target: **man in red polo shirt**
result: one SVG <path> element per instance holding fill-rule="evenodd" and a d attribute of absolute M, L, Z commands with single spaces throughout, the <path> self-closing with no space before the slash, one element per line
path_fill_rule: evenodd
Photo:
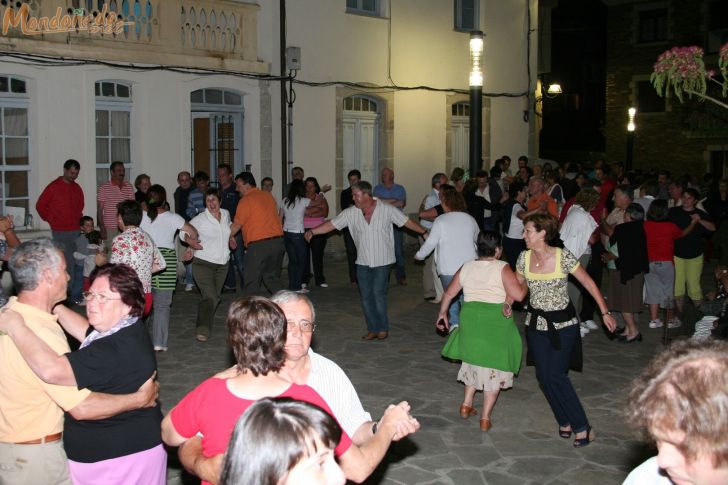
<path fill-rule="evenodd" d="M 57 178 L 46 187 L 41 194 L 36 204 L 36 209 L 40 217 L 50 225 L 52 233 L 52 240 L 58 244 L 62 250 L 66 261 L 66 269 L 70 276 L 73 277 L 75 241 L 79 234 L 79 221 L 83 215 L 84 201 L 83 189 L 75 181 L 80 173 L 80 165 L 78 161 L 70 159 L 63 164 L 63 175 Z M 20 225 L 23 221 L 15 221 Z"/>
<path fill-rule="evenodd" d="M 279 216 L 276 202 L 271 193 L 258 189 L 253 175 L 249 172 L 242 172 L 235 177 L 236 187 L 241 196 L 231 228 L 230 242 L 231 248 L 235 246 L 234 237 L 241 229 L 246 250 L 244 257 L 245 281 L 243 292 L 244 296 L 262 295 L 264 286 L 271 295 L 282 288 L 280 277 L 281 267 L 284 253 L 283 230 Z"/>

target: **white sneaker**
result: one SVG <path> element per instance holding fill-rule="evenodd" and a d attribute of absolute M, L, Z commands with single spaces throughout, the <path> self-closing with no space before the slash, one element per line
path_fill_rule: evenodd
<path fill-rule="evenodd" d="M 654 329 L 663 327 L 663 322 L 658 318 L 659 319 L 651 320 L 649 323 L 649 328 L 650 328 Z"/>
<path fill-rule="evenodd" d="M 326 283 L 322 283 L 318 286 L 320 287 L 323 288 L 327 288 L 330 286 Z"/>
<path fill-rule="evenodd" d="M 190 283 L 185 285 L 185 290 L 186 292 L 190 292 L 193 291 L 195 285 Z"/>
<path fill-rule="evenodd" d="M 306 283 L 302 283 L 301 286 L 302 289 L 306 289 L 307 288 L 307 284 Z"/>
<path fill-rule="evenodd" d="M 583 326 L 580 326 L 580 333 L 582 338 L 586 336 L 589 332 L 589 329 Z"/>
<path fill-rule="evenodd" d="M 598 330 L 599 326 L 595 321 L 590 319 L 583 322 L 583 325 L 589 330 Z"/>
<path fill-rule="evenodd" d="M 301 294 L 305 294 L 309 293 L 309 290 L 307 288 L 303 287 L 299 290 L 297 290 L 297 293 Z"/>
<path fill-rule="evenodd" d="M 677 317 L 673 317 L 668 323 L 668 328 L 676 328 L 681 326 L 681 322 L 679 318 Z"/>

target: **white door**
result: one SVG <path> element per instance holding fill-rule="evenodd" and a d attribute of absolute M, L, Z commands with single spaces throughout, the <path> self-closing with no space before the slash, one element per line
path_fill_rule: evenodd
<path fill-rule="evenodd" d="M 466 168 L 469 164 L 469 118 L 466 116 L 452 116 L 452 132 L 451 155 L 452 167 L 461 167 Z"/>
<path fill-rule="evenodd" d="M 347 175 L 350 170 L 357 169 L 362 173 L 362 180 L 370 182 L 374 187 L 378 180 L 378 123 L 379 117 L 378 113 L 344 110 L 342 119 L 343 131 L 343 169 L 341 187 L 348 187 Z"/>

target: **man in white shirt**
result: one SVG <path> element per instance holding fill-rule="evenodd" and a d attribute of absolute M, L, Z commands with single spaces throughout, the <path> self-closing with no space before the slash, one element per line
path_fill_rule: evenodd
<path fill-rule="evenodd" d="M 395 259 L 394 237 L 392 226 L 405 227 L 421 235 L 428 231 L 416 222 L 412 221 L 400 210 L 373 197 L 371 183 L 361 180 L 351 188 L 355 206 L 344 210 L 334 218 L 306 232 L 305 237 L 308 242 L 315 235 L 323 234 L 348 227 L 357 248 L 357 276 L 362 306 L 366 321 L 368 331 L 362 338 L 366 340 L 384 339 L 388 338 L 389 324 L 387 313 L 387 295 L 389 270 Z"/>
<path fill-rule="evenodd" d="M 438 304 L 443 294 L 443 289 L 436 272 L 433 256 L 425 258 L 425 264 L 423 268 L 423 287 L 424 299 Z M 439 192 L 441 185 L 447 183 L 447 176 L 443 173 L 439 172 L 433 175 L 431 184 L 432 190 L 424 198 L 419 209 L 420 212 L 430 209 L 440 204 Z M 421 218 L 420 223 L 423 227 L 429 231 L 433 225 L 433 221 Z M 424 244 L 424 239 L 419 236 L 420 247 Z"/>
<path fill-rule="evenodd" d="M 591 257 L 591 244 L 597 241 L 598 234 L 594 230 L 599 226 L 589 211 L 595 207 L 599 199 L 599 192 L 591 188 L 586 188 L 578 192 L 574 203 L 570 208 L 560 230 L 560 236 L 565 246 L 579 261 L 582 267 L 587 268 Z M 580 284 L 570 278 L 567 289 L 577 314 L 581 311 L 583 288 Z M 581 333 L 583 338 L 590 330 L 595 330 L 600 327 L 592 320 L 587 320 L 581 323 Z"/>

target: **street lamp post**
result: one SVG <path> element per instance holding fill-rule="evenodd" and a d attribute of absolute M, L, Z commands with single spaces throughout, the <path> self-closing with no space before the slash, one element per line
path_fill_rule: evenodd
<path fill-rule="evenodd" d="M 484 34 L 480 31 L 473 31 L 470 37 L 470 60 L 471 67 L 469 79 L 470 97 L 469 132 L 469 165 L 470 177 L 474 177 L 476 172 L 482 168 L 482 92 L 483 80 L 482 63 L 484 40 Z"/>
<path fill-rule="evenodd" d="M 629 172 L 632 168 L 633 159 L 634 143 L 635 130 L 636 126 L 634 122 L 637 110 L 633 107 L 628 108 L 627 140 L 627 148 L 625 164 L 625 170 Z"/>

